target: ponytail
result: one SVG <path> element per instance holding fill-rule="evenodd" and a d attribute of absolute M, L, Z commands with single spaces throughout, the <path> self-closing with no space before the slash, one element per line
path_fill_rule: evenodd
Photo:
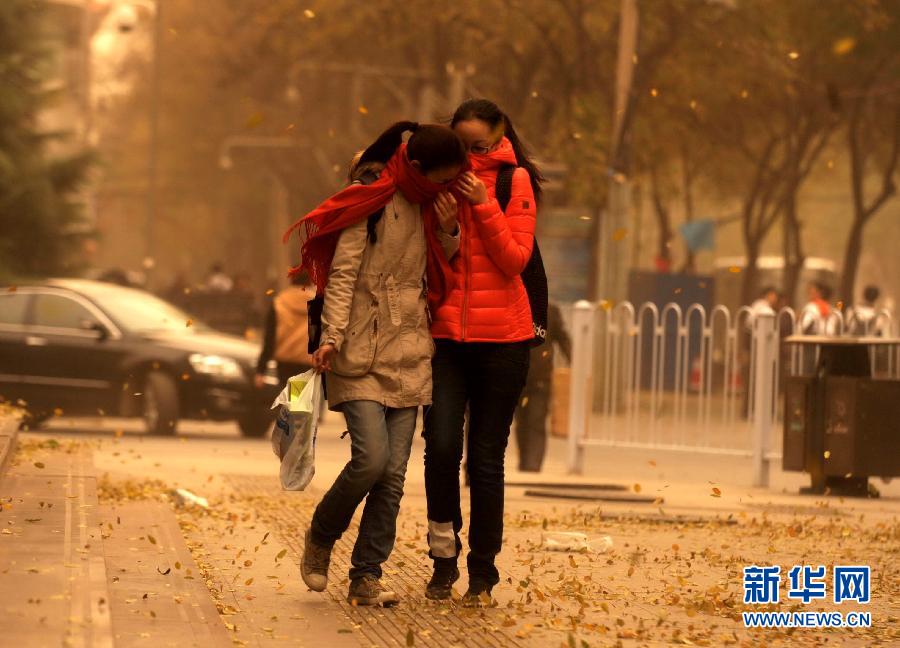
<path fill-rule="evenodd" d="M 354 156 L 348 172 L 348 180 L 352 183 L 358 181 L 363 184 L 368 184 L 376 180 L 381 172 L 400 147 L 405 132 L 413 132 L 407 143 L 406 155 L 410 162 L 417 161 L 419 170 L 423 175 L 434 169 L 455 166 L 461 168 L 467 163 L 467 153 L 464 143 L 453 130 L 445 126 L 434 124 L 420 124 L 410 121 L 401 121 L 392 125 L 377 138 L 368 148 Z M 368 239 L 373 245 L 377 240 L 376 226 L 383 214 L 383 207 L 369 217 L 367 225 Z"/>
<path fill-rule="evenodd" d="M 545 180 L 539 168 L 531 157 L 527 148 L 518 136 L 508 116 L 504 113 L 503 117 L 504 121 L 505 135 L 510 142 L 514 151 L 518 166 L 524 168 L 528 172 L 530 179 L 534 196 L 536 202 L 540 202 L 542 193 L 542 184 Z"/>
<path fill-rule="evenodd" d="M 419 126 L 418 122 L 406 121 L 399 121 L 392 125 L 379 136 L 362 154 L 356 166 L 358 166 L 369 163 L 378 163 L 385 164 L 389 161 L 401 144 L 404 133 L 409 131 L 414 133 L 418 130 Z"/>
<path fill-rule="evenodd" d="M 539 202 L 542 192 L 541 185 L 545 180 L 538 167 L 531 157 L 527 148 L 518 136 L 508 116 L 493 102 L 486 99 L 472 99 L 466 101 L 458 107 L 451 121 L 451 128 L 461 121 L 476 119 L 486 123 L 493 129 L 502 128 L 514 151 L 518 167 L 525 168 L 529 175 L 535 199 Z"/>

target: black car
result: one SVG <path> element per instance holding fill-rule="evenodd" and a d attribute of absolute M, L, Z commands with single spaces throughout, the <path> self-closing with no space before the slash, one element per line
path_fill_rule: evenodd
<path fill-rule="evenodd" d="M 277 381 L 270 377 L 262 390 L 253 386 L 258 347 L 241 338 L 212 330 L 172 305 L 147 292 L 103 282 L 74 279 L 56 279 L 37 284 L 0 289 L 0 396 L 11 402 L 23 401 L 35 423 L 60 410 L 67 415 L 143 416 L 150 433 L 173 434 L 179 419 L 236 420 L 244 436 L 263 437 L 273 417 L 269 408 L 278 391 Z"/>

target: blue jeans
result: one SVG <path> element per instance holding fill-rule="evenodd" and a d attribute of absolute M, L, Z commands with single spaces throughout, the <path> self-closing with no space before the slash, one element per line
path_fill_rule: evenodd
<path fill-rule="evenodd" d="M 347 401 L 341 405 L 351 438 L 351 458 L 316 508 L 311 525 L 311 539 L 318 545 L 331 547 L 347 529 L 360 502 L 366 498 L 358 535 L 351 558 L 350 580 L 369 575 L 380 578 L 382 574 L 381 564 L 388 558 L 393 548 L 396 535 L 396 525 L 418 412 L 418 407 L 396 409 L 388 408 L 375 401 Z"/>

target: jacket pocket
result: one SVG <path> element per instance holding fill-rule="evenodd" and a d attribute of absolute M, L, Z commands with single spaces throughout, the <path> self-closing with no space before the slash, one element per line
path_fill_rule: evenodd
<path fill-rule="evenodd" d="M 332 363 L 332 370 L 335 374 L 347 377 L 358 377 L 367 374 L 372 368 L 375 357 L 377 342 L 377 329 L 378 323 L 375 308 L 364 310 L 348 327 L 343 344 L 340 351 L 335 357 Z"/>
<path fill-rule="evenodd" d="M 434 339 L 431 334 L 431 319 L 429 310 L 424 298 L 422 298 L 423 304 L 419 306 L 421 308 L 416 329 L 417 341 L 417 350 L 421 357 L 431 358 L 434 356 L 436 348 Z"/>

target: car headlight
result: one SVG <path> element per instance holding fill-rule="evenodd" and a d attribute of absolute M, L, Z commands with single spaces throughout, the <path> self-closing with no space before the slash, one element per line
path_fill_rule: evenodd
<path fill-rule="evenodd" d="M 215 355 L 211 355 L 196 353 L 189 356 L 189 361 L 193 369 L 199 374 L 212 376 L 227 379 L 235 379 L 243 377 L 243 372 L 238 362 L 231 358 Z"/>

